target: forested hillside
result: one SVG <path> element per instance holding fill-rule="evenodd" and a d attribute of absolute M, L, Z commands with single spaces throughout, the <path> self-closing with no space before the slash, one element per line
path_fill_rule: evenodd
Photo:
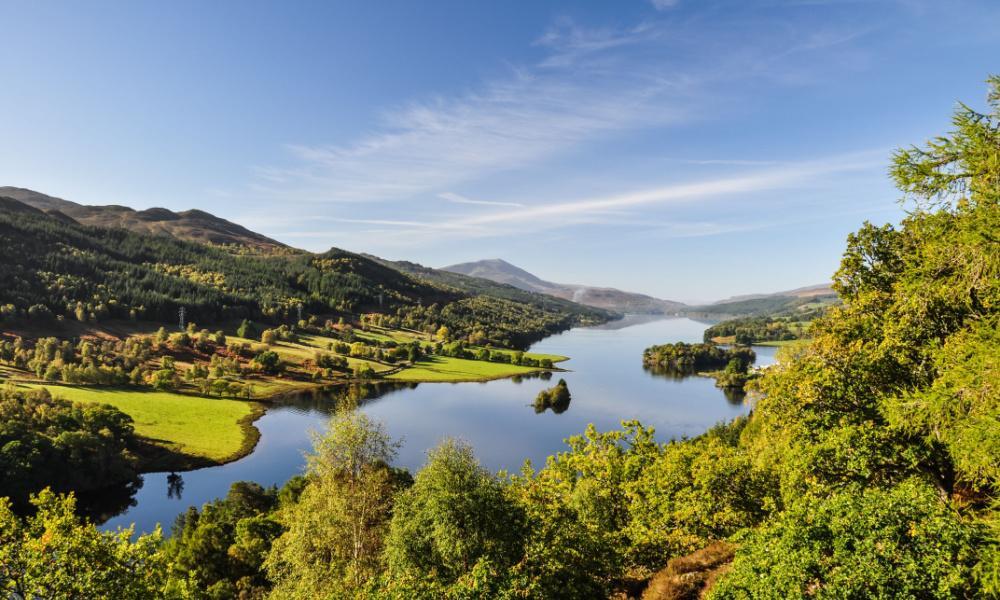
<path fill-rule="evenodd" d="M 0 242 L 7 253 L 0 269 L 0 285 L 3 289 L 0 317 L 45 323 L 65 319 L 91 322 L 108 319 L 135 319 L 173 323 L 182 305 L 189 320 L 205 325 L 226 320 L 248 318 L 287 322 L 298 318 L 298 310 L 314 315 L 357 315 L 371 310 L 393 314 L 413 328 L 432 328 L 445 324 L 458 336 L 481 330 L 498 343 L 522 345 L 579 322 L 607 320 L 608 314 L 572 305 L 528 298 L 508 298 L 444 286 L 417 279 L 362 256 L 334 248 L 324 253 L 268 253 L 204 245 L 162 236 L 141 235 L 127 230 L 83 226 L 6 198 L 0 205 Z"/>
<path fill-rule="evenodd" d="M 746 315 L 757 316 L 790 313 L 813 313 L 818 309 L 823 309 L 839 301 L 835 295 L 798 296 L 792 295 L 774 294 L 774 295 L 722 302 L 708 305 L 692 307 L 683 311 L 687 315 L 692 317 L 721 318 L 738 315 Z"/>

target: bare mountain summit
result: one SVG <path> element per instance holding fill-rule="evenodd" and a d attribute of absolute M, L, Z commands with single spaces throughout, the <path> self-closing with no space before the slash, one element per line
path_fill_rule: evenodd
<path fill-rule="evenodd" d="M 138 211 L 125 206 L 115 205 L 96 206 L 84 205 L 51 196 L 28 189 L 7 186 L 0 188 L 0 196 L 12 198 L 58 218 L 68 218 L 85 225 L 113 228 L 124 228 L 140 233 L 168 236 L 193 242 L 220 244 L 236 244 L 266 250 L 288 248 L 285 244 L 249 230 L 237 224 L 197 209 L 176 212 L 163 208 L 152 208 Z"/>
<path fill-rule="evenodd" d="M 499 283 L 508 284 L 526 291 L 546 294 L 589 306 L 625 313 L 660 314 L 673 314 L 685 308 L 684 304 L 673 301 L 660 299 L 642 294 L 622 291 L 614 288 L 585 286 L 577 284 L 564 284 L 549 282 L 501 259 L 489 259 L 443 267 L 442 270 L 490 280 Z"/>

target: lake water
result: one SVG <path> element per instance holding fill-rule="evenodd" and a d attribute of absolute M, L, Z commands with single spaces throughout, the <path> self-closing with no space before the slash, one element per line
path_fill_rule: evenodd
<path fill-rule="evenodd" d="M 360 409 L 383 422 L 391 436 L 404 441 L 396 464 L 416 471 L 424 461 L 426 451 L 447 436 L 462 438 L 472 444 L 480 461 L 488 468 L 518 470 L 526 458 L 541 466 L 546 456 L 565 449 L 564 438 L 583 432 L 590 422 L 602 430 L 618 428 L 623 419 L 636 419 L 654 428 L 660 440 L 698 435 L 715 424 L 749 412 L 749 406 L 734 398 L 729 398 L 707 377 L 676 379 L 651 373 L 642 367 L 642 350 L 651 345 L 676 341 L 699 342 L 706 324 L 684 318 L 656 319 L 635 316 L 594 328 L 576 328 L 536 343 L 530 350 L 572 357 L 558 366 L 570 371 L 553 374 L 551 379 L 531 378 L 498 380 L 482 383 L 429 383 L 365 391 L 371 397 L 360 402 Z M 311 447 L 309 432 L 322 429 L 343 390 L 299 396 L 269 409 L 255 424 L 262 436 L 252 455 L 226 465 L 181 473 L 179 478 L 166 473 L 146 474 L 130 508 L 102 525 L 111 529 L 135 523 L 137 532 L 149 532 L 160 522 L 167 533 L 177 514 L 226 494 L 231 483 L 244 479 L 279 486 L 304 468 L 303 453 Z M 566 379 L 572 398 L 569 408 L 558 415 L 550 410 L 536 414 L 532 402 L 539 391 L 553 385 L 560 377 Z M 773 363 L 775 348 L 756 347 L 758 366 Z"/>

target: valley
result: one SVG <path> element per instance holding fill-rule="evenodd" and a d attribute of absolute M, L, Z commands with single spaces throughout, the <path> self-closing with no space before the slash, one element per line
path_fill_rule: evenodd
<path fill-rule="evenodd" d="M 537 2 L 89 2 L 0 2 L 4 39 L 0 60 L 0 570 L 0 600 L 1000 600 L 1000 73 L 1000 1 L 844 0 Z"/>

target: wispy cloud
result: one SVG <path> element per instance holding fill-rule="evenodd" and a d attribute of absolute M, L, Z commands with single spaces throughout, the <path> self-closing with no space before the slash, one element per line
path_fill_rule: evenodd
<path fill-rule="evenodd" d="M 608 196 L 535 206 L 521 210 L 499 212 L 462 219 L 457 223 L 477 226 L 491 224 L 514 222 L 535 221 L 646 205 L 695 200 L 701 198 L 745 194 L 763 190 L 780 188 L 803 182 L 817 176 L 846 171 L 873 168 L 885 154 L 883 149 L 827 158 L 822 160 L 791 164 L 742 176 L 663 186 L 627 192 Z"/>
<path fill-rule="evenodd" d="M 758 166 L 779 164 L 779 161 L 771 160 L 741 159 L 684 159 L 680 161 L 688 164 L 705 165 L 747 166 Z"/>
<path fill-rule="evenodd" d="M 401 199 L 473 179 L 485 174 L 532 164 L 600 135 L 653 123 L 662 124 L 679 118 L 682 108 L 661 106 L 654 110 L 653 97 L 663 97 L 675 84 L 666 79 L 627 82 L 625 77 L 618 92 L 610 95 L 603 85 L 595 88 L 584 82 L 521 73 L 509 80 L 490 84 L 485 90 L 455 99 L 413 105 L 393 115 L 385 132 L 371 135 L 350 147 L 316 147 L 293 145 L 287 148 L 301 163 L 293 169 L 263 169 L 259 172 L 267 181 L 259 184 L 258 190 L 315 201 L 361 201 Z"/>
<path fill-rule="evenodd" d="M 539 67 L 548 68 L 555 68 L 571 66 L 592 55 L 620 48 L 650 43 L 664 34 L 663 30 L 650 23 L 643 23 L 626 29 L 612 28 L 580 28 L 572 19 L 562 18 L 556 21 L 539 39 L 535 41 L 535 45 L 547 48 L 551 53 L 539 63 Z"/>
<path fill-rule="evenodd" d="M 260 195 L 318 202 L 350 202 L 400 200 L 427 193 L 436 193 L 488 174 L 534 165 L 586 143 L 641 128 L 656 127 L 685 120 L 695 102 L 693 93 L 698 81 L 679 71 L 675 73 L 664 63 L 640 67 L 614 56 L 615 50 L 631 44 L 648 43 L 658 32 L 644 25 L 622 30 L 587 30 L 562 21 L 538 41 L 547 54 L 534 65 L 511 66 L 505 75 L 484 82 L 478 87 L 456 95 L 419 100 L 386 112 L 372 132 L 347 145 L 286 145 L 294 163 L 286 167 L 267 166 L 256 169 L 258 177 L 253 189 Z"/>
<path fill-rule="evenodd" d="M 664 11 L 673 8 L 679 4 L 679 0 L 650 0 L 651 3 L 656 10 Z"/>
<path fill-rule="evenodd" d="M 492 201 L 471 199 L 455 193 L 448 192 L 438 194 L 438 197 L 446 200 L 452 203 L 459 204 L 490 206 L 525 207 L 525 205 L 521 203 L 500 201 Z"/>
<path fill-rule="evenodd" d="M 882 170 L 886 149 L 877 149 L 824 158 L 820 160 L 788 163 L 732 177 L 717 178 L 636 189 L 606 195 L 531 206 L 519 203 L 507 210 L 497 210 L 481 214 L 428 221 L 402 221 L 367 219 L 329 219 L 340 222 L 353 222 L 390 226 L 386 241 L 399 246 L 410 246 L 457 238 L 478 238 L 530 233 L 581 225 L 656 228 L 669 237 L 696 237 L 757 228 L 763 225 L 751 223 L 678 222 L 653 219 L 644 211 L 644 218 L 617 218 L 623 215 L 629 217 L 629 210 L 660 208 L 713 199 L 746 197 L 754 193 L 813 185 L 829 176 L 855 171 Z"/>
<path fill-rule="evenodd" d="M 740 99 L 730 94 L 736 82 L 754 79 L 760 82 L 798 85 L 823 65 L 815 59 L 827 48 L 847 45 L 870 29 L 821 25 L 804 31 L 783 22 L 745 32 L 739 14 L 688 23 L 684 17 L 645 22 L 628 27 L 587 28 L 567 19 L 559 19 L 534 42 L 542 54 L 533 63 L 511 66 L 505 73 L 455 95 L 421 99 L 385 112 L 367 133 L 348 143 L 325 145 L 288 144 L 291 166 L 260 168 L 252 190 L 261 198 L 278 198 L 305 216 L 352 211 L 343 218 L 326 217 L 291 219 L 286 230 L 310 228 L 307 237 L 320 237 L 308 224 L 319 220 L 341 223 L 363 248 L 376 233 L 380 244 L 421 245 L 441 240 L 512 235 L 567 226 L 629 226 L 629 211 L 637 207 L 655 207 L 784 187 L 816 175 L 848 169 L 843 160 L 824 163 L 787 163 L 759 158 L 672 159 L 674 163 L 710 166 L 720 176 L 710 180 L 676 184 L 684 169 L 666 170 L 662 179 L 675 182 L 589 198 L 573 196 L 584 184 L 554 185 L 534 195 L 527 191 L 542 168 L 564 156 L 635 134 L 668 133 L 670 125 L 690 123 L 739 106 Z M 733 227 L 728 224 L 682 224 L 663 224 L 677 235 L 707 235 Z M 482 183 L 535 173 L 502 198 Z M 600 188 L 628 187 L 629 175 L 611 173 L 600 181 Z M 631 225 L 651 227 L 650 214 L 644 214 Z M 571 198 L 565 202 L 541 201 L 555 197 Z M 586 173 L 583 178 L 599 179 L 598 174 Z M 445 201 L 427 204 L 428 197 Z"/>

